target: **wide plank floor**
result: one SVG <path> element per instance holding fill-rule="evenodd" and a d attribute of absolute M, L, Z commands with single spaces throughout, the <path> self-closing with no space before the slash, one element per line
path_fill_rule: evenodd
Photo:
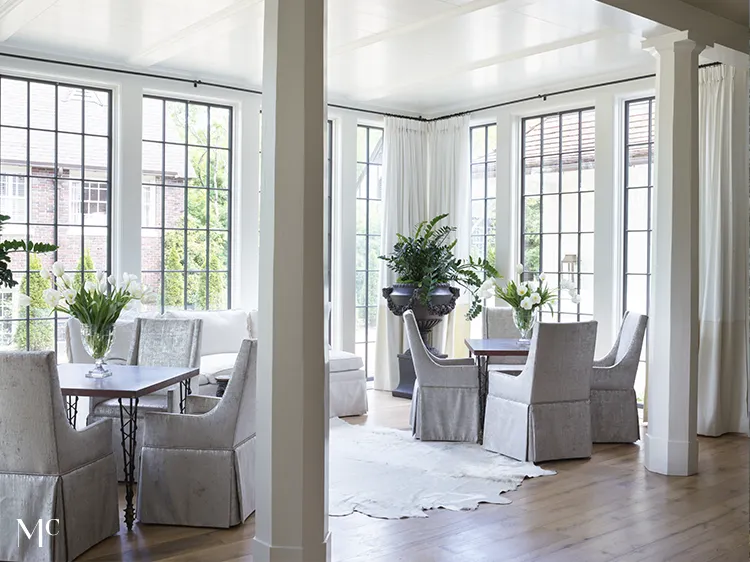
<path fill-rule="evenodd" d="M 732 435 L 716 439 L 700 439 L 700 474 L 686 478 L 669 478 L 649 473 L 643 467 L 643 450 L 637 445 L 596 445 L 591 460 L 543 463 L 544 467 L 559 471 L 556 476 L 526 481 L 517 491 L 505 494 L 513 503 L 505 506 L 483 505 L 476 511 L 456 512 L 437 510 L 426 519 L 378 520 L 358 514 L 330 520 L 334 562 L 499 562 L 504 561 L 597 562 L 614 561 L 743 562 L 748 560 L 748 438 Z M 150 561 L 209 562 L 252 561 L 253 516 L 243 525 L 227 530 L 136 525 L 132 534 L 123 533 L 104 541 L 79 558 L 80 562 Z M 408 428 L 408 402 L 380 392 L 370 391 L 370 415 L 347 420 L 354 423 Z"/>

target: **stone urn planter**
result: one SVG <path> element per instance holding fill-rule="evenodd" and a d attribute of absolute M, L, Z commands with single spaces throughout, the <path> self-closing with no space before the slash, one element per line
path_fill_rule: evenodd
<path fill-rule="evenodd" d="M 447 358 L 432 346 L 432 329 L 441 322 L 443 317 L 453 311 L 460 292 L 458 288 L 445 284 L 437 285 L 431 294 L 426 305 L 422 302 L 419 288 L 411 284 L 396 284 L 391 287 L 387 287 L 382 290 L 390 311 L 397 316 L 402 316 L 408 309 L 413 311 L 423 340 L 431 353 L 437 357 L 442 358 Z M 416 377 L 410 350 L 398 355 L 399 363 L 399 386 L 391 392 L 393 396 L 403 398 L 412 398 L 414 385 Z"/>

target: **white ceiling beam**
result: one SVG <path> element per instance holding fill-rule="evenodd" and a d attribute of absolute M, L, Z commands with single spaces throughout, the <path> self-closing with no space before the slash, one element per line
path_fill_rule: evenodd
<path fill-rule="evenodd" d="M 0 42 L 4 42 L 48 9 L 58 1 L 56 0 L 8 0 L 0 6 Z"/>
<path fill-rule="evenodd" d="M 131 57 L 128 62 L 133 65 L 140 66 L 151 66 L 177 55 L 190 46 L 195 40 L 196 36 L 200 36 L 209 28 L 228 21 L 232 28 L 248 23 L 239 16 L 247 9 L 262 3 L 262 0 L 236 0 L 235 2 L 196 21 L 181 30 L 154 43 L 139 53 Z"/>
<path fill-rule="evenodd" d="M 721 17 L 679 0 L 596 0 L 599 2 L 645 18 L 680 31 L 690 31 L 700 43 L 710 47 L 717 43 L 741 52 L 747 52 L 750 39 L 750 28 Z"/>
<path fill-rule="evenodd" d="M 504 9 L 510 9 L 532 3 L 537 0 L 473 0 L 462 5 L 440 11 L 433 16 L 418 20 L 414 22 L 369 35 L 359 39 L 329 49 L 329 56 L 335 56 L 377 43 L 395 37 L 410 34 L 433 25 L 490 7 L 499 4 L 511 4 Z"/>
<path fill-rule="evenodd" d="M 373 92 L 367 97 L 368 101 L 384 98 L 400 92 L 407 91 L 415 87 L 431 84 L 441 79 L 454 77 L 469 72 L 483 68 L 490 67 L 537 55 L 586 43 L 612 37 L 622 32 L 606 28 L 584 34 L 533 46 L 522 49 L 475 61 L 469 64 L 456 65 L 450 68 L 442 68 L 440 74 L 424 75 L 410 82 L 402 82 L 389 88 Z"/>

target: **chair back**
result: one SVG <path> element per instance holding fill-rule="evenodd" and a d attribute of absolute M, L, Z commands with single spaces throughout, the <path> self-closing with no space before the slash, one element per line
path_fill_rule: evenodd
<path fill-rule="evenodd" d="M 126 364 L 128 359 L 133 337 L 134 323 L 134 318 L 126 319 L 122 318 L 115 323 L 113 343 L 110 352 L 106 358 L 108 363 L 115 364 Z M 83 345 L 81 331 L 81 324 L 76 318 L 70 317 L 66 324 L 65 339 L 68 363 L 94 363 L 93 359 L 86 351 Z"/>
<path fill-rule="evenodd" d="M 403 315 L 403 320 L 405 325 L 407 340 L 414 365 L 417 380 L 420 380 L 420 371 L 435 365 L 435 363 L 431 358 L 424 342 L 421 336 L 413 311 L 407 310 Z"/>
<path fill-rule="evenodd" d="M 202 327 L 202 319 L 148 318 L 136 318 L 133 339 L 128 364 L 133 365 L 171 367 L 199 368 L 200 364 L 200 358 Z"/>
<path fill-rule="evenodd" d="M 233 372 L 222 399 L 210 414 L 224 423 L 228 424 L 227 431 L 234 432 L 233 445 L 237 445 L 256 434 L 257 368 L 257 340 L 245 339 L 242 344 L 234 366 Z"/>
<path fill-rule="evenodd" d="M 519 338 L 519 332 L 514 323 L 513 318 L 513 309 L 510 307 L 486 307 L 483 312 L 484 316 L 483 321 L 483 339 L 508 338 Z"/>
<path fill-rule="evenodd" d="M 628 311 L 624 316 L 616 344 L 616 352 L 614 362 L 615 365 L 622 363 L 635 365 L 636 369 L 639 361 L 648 320 L 647 316 L 637 313 Z"/>
<path fill-rule="evenodd" d="M 538 323 L 535 328 L 526 369 L 531 369 L 532 384 L 531 403 L 541 403 L 583 400 L 589 398 L 597 330 L 597 321 L 574 323 Z"/>
<path fill-rule="evenodd" d="M 58 376 L 54 351 L 39 352 L 0 352 L 0 440 L 3 452 L 0 456 L 0 472 L 12 472 L 26 474 L 57 474 L 60 467 L 58 448 L 63 432 L 73 432 L 67 421 Z"/>

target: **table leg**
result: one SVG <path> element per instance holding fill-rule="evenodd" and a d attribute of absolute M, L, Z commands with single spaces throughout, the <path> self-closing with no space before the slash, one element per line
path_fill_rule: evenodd
<path fill-rule="evenodd" d="M 179 384 L 180 398 L 179 403 L 180 413 L 185 413 L 185 405 L 187 396 L 191 395 L 190 378 L 180 382 Z"/>
<path fill-rule="evenodd" d="M 133 523 L 135 519 L 134 496 L 134 480 L 137 446 L 136 436 L 137 428 L 137 418 L 138 398 L 132 398 L 128 399 L 128 406 L 124 406 L 121 398 L 118 398 L 120 415 L 122 444 L 124 465 L 125 498 L 126 502 L 126 506 L 124 511 L 125 521 L 128 531 L 132 530 Z"/>
<path fill-rule="evenodd" d="M 66 412 L 67 420 L 74 429 L 75 427 L 78 409 L 78 404 L 79 396 L 68 395 L 64 398 L 66 398 Z"/>
<path fill-rule="evenodd" d="M 478 443 L 483 443 L 483 437 L 485 414 L 488 391 L 488 376 L 489 360 L 487 356 L 477 355 L 478 375 L 479 399 L 479 420 Z"/>

